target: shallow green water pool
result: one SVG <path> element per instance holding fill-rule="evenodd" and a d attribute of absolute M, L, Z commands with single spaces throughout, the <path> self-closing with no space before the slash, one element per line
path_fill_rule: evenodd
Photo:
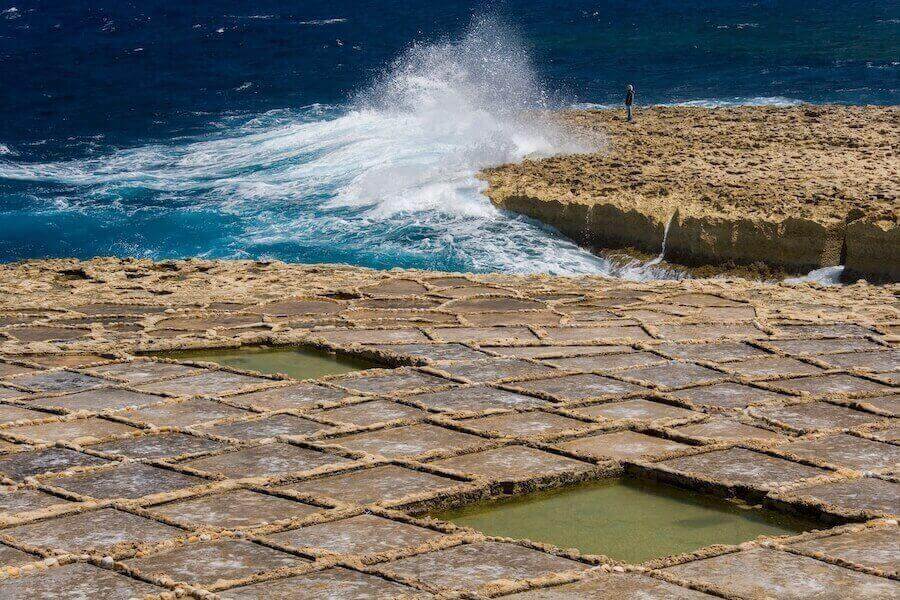
<path fill-rule="evenodd" d="M 476 529 L 490 535 L 527 539 L 550 543 L 563 548 L 576 547 L 584 553 L 603 554 L 612 558 L 634 563 L 693 550 L 716 543 L 736 544 L 764 535 L 792 534 L 815 528 L 815 523 L 773 511 L 745 506 L 722 499 L 644 480 L 630 479 L 611 479 L 566 488 L 501 499 L 431 514 L 433 517 Z"/>
<path fill-rule="evenodd" d="M 228 349 L 172 351 L 153 354 L 155 356 L 180 360 L 190 360 L 214 362 L 221 365 L 271 374 L 282 373 L 300 379 L 316 378 L 328 375 L 335 375 L 379 366 L 365 360 L 306 347 L 296 346 L 267 347 L 261 346 L 254 346 Z"/>

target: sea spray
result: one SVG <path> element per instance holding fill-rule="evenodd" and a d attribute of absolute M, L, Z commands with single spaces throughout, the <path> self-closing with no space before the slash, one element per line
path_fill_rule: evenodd
<path fill-rule="evenodd" d="M 512 34 L 495 20 L 479 19 L 461 40 L 430 45 L 415 44 L 397 60 L 370 87 L 355 99 L 351 113 L 367 120 L 369 141 L 387 150 L 393 161 L 369 163 L 366 169 L 339 193 L 330 205 L 370 206 L 373 214 L 386 215 L 402 211 L 428 211 L 496 217 L 496 212 L 479 192 L 483 186 L 474 176 L 479 169 L 529 158 L 596 151 L 604 140 L 576 135 L 556 122 L 546 110 L 558 105 L 537 79 L 526 51 Z"/>
<path fill-rule="evenodd" d="M 784 283 L 791 284 L 813 283 L 826 286 L 836 285 L 840 285 L 845 269 L 845 265 L 839 265 L 825 267 L 813 270 L 802 276 L 783 279 Z"/>
<path fill-rule="evenodd" d="M 675 218 L 675 212 L 666 223 L 664 227 L 663 235 L 660 252 L 657 257 L 646 263 L 647 266 L 654 266 L 661 263 L 665 259 L 668 237 L 670 228 Z"/>
<path fill-rule="evenodd" d="M 36 236 L 47 235 L 39 229 L 46 221 L 65 223 L 72 213 L 95 215 L 96 229 L 56 227 L 66 246 L 79 248 L 83 254 L 137 254 L 154 258 L 191 255 L 219 258 L 269 257 L 298 262 L 342 262 L 381 268 L 397 266 L 462 271 L 546 272 L 557 274 L 593 273 L 639 279 L 671 275 L 669 271 L 631 263 L 625 268 L 593 255 L 538 223 L 496 209 L 482 193 L 485 184 L 475 177 L 479 169 L 528 157 L 597 150 L 603 140 L 575 137 L 556 123 L 548 110 L 562 104 L 540 84 L 518 39 L 493 20 L 477 20 L 460 40 L 412 46 L 368 88 L 343 107 L 316 105 L 294 110 L 278 110 L 243 119 L 233 118 L 216 124 L 214 134 L 127 149 L 95 159 L 37 164 L 0 157 L 0 179 L 39 181 L 58 190 L 52 205 L 34 206 Z"/>

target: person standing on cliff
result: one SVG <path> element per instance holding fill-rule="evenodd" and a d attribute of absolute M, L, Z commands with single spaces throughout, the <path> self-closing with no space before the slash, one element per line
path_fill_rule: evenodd
<path fill-rule="evenodd" d="M 627 117 L 627 122 L 633 122 L 633 118 L 632 107 L 634 100 L 635 93 L 634 92 L 634 86 L 631 84 L 627 85 L 627 90 L 625 102 Z"/>

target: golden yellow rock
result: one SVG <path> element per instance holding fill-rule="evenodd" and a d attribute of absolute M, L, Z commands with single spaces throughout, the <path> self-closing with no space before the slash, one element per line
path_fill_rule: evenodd
<path fill-rule="evenodd" d="M 845 263 L 852 273 L 896 280 L 900 266 L 897 226 L 900 188 L 900 166 L 894 148 L 900 136 L 900 109 L 893 107 L 800 106 L 723 108 L 663 107 L 643 109 L 634 125 L 626 123 L 620 111 L 568 111 L 559 116 L 575 130 L 594 132 L 609 138 L 602 151 L 592 154 L 558 157 L 489 169 L 481 174 L 489 184 L 488 195 L 496 205 L 547 222 L 584 246 L 595 248 L 632 248 L 652 254 L 660 252 L 667 223 L 666 258 L 687 265 L 763 264 L 796 272 Z"/>

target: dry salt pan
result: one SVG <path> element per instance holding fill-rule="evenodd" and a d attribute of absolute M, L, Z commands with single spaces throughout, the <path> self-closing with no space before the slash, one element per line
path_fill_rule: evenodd
<path fill-rule="evenodd" d="M 85 262 L 62 260 L 6 265 L 0 271 L 0 415 L 0 473 L 7 488 L 0 495 L 0 554 L 9 565 L 0 575 L 2 597 L 55 597 L 74 590 L 87 597 L 174 596 L 189 584 L 197 595 L 229 598 L 353 590 L 372 595 L 469 592 L 525 598 L 652 593 L 699 599 L 700 587 L 724 596 L 776 596 L 787 588 L 833 590 L 832 598 L 896 597 L 891 551 L 897 534 L 896 431 L 895 309 L 891 289 L 862 284 L 848 287 L 786 286 L 731 279 L 633 283 L 609 279 L 446 274 L 274 263 L 97 259 Z M 623 545 L 622 520 L 644 528 L 641 539 Z"/>

